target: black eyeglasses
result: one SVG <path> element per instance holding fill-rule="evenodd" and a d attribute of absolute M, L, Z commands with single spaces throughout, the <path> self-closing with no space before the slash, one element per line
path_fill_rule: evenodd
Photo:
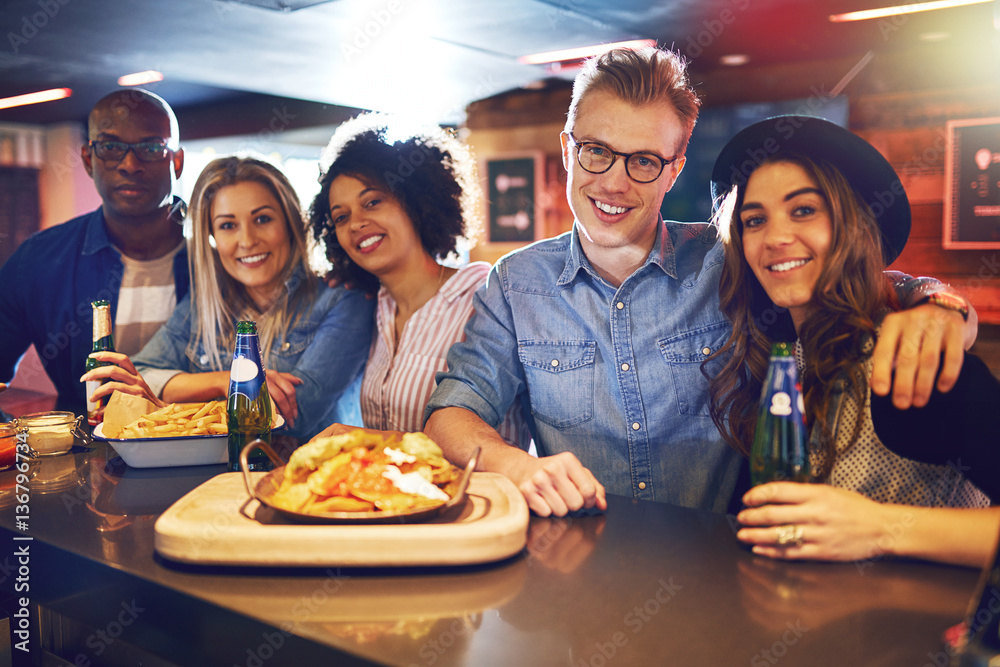
<path fill-rule="evenodd" d="M 625 159 L 625 169 L 628 176 L 633 180 L 639 183 L 649 183 L 658 179 L 666 165 L 670 164 L 676 160 L 677 156 L 667 159 L 661 157 L 655 154 L 647 152 L 626 153 L 613 150 L 609 147 L 598 142 L 578 142 L 572 133 L 568 133 L 569 138 L 576 150 L 579 164 L 586 172 L 598 174 L 608 172 L 619 155 Z"/>
<path fill-rule="evenodd" d="M 133 151 L 135 155 L 140 161 L 149 162 L 161 160 L 167 157 L 169 150 L 166 141 L 158 140 L 132 143 L 110 140 L 92 140 L 89 144 L 97 157 L 108 162 L 119 162 L 124 159 L 129 150 Z"/>

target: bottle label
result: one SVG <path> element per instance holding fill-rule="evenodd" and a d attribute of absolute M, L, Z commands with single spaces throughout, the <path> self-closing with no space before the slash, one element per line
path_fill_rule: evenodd
<path fill-rule="evenodd" d="M 234 357 L 231 369 L 231 375 L 230 380 L 237 383 L 248 382 L 256 378 L 259 373 L 259 368 L 254 361 L 242 356 Z"/>
<path fill-rule="evenodd" d="M 791 399 L 787 393 L 779 391 L 772 396 L 771 404 L 769 410 L 772 415 L 784 417 L 790 416 L 792 414 Z"/>
<path fill-rule="evenodd" d="M 771 359 L 772 373 L 769 386 L 765 386 L 765 390 L 770 389 L 764 395 L 770 397 L 766 406 L 769 413 L 774 416 L 784 418 L 791 418 L 798 421 L 802 421 L 802 416 L 805 412 L 803 396 L 796 377 L 797 375 L 794 360 L 789 358 Z M 794 393 L 795 400 L 791 399 Z"/>
<path fill-rule="evenodd" d="M 92 413 L 98 409 L 101 406 L 90 398 L 97 389 L 101 385 L 101 381 L 97 380 L 86 381 L 86 393 L 87 397 L 86 406 L 88 414 Z"/>

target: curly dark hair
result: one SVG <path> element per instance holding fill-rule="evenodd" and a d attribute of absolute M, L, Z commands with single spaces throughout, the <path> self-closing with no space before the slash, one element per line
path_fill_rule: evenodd
<path fill-rule="evenodd" d="M 472 239 L 477 231 L 481 196 L 475 161 L 469 149 L 451 133 L 437 127 L 425 128 L 407 133 L 393 119 L 377 114 L 363 114 L 339 126 L 321 156 L 320 190 L 311 204 L 309 226 L 316 241 L 323 247 L 332 266 L 332 276 L 374 293 L 378 288 L 377 278 L 354 263 L 338 242 L 329 209 L 329 195 L 332 182 L 340 175 L 348 175 L 387 192 L 396 198 L 412 222 L 424 249 L 434 258 L 441 259 L 456 251 L 459 237 Z"/>

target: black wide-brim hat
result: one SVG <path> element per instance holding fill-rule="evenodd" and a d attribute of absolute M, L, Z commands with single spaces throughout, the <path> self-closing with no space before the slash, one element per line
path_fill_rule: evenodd
<path fill-rule="evenodd" d="M 794 153 L 830 163 L 842 173 L 849 183 L 872 208 L 880 228 L 886 265 L 891 264 L 902 251 L 907 241 L 911 226 L 911 213 L 908 199 L 899 177 L 891 165 L 871 144 L 837 124 L 814 117 L 787 115 L 774 117 L 755 123 L 736 134 L 721 151 L 715 163 L 712 174 L 712 196 L 716 203 L 735 185 L 744 186 L 751 173 L 766 159 L 778 153 Z"/>

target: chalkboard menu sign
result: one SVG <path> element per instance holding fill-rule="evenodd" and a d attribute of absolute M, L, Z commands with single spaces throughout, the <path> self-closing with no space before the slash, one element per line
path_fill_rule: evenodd
<path fill-rule="evenodd" d="M 541 176 L 541 153 L 522 156 L 505 156 L 491 159 L 487 161 L 488 235 L 489 242 L 533 242 L 536 238 L 538 199 L 536 189 L 538 180 Z"/>
<path fill-rule="evenodd" d="M 947 122 L 947 150 L 945 164 L 946 187 L 943 247 L 950 249 L 973 249 L 1000 248 L 1000 117 Z"/>

